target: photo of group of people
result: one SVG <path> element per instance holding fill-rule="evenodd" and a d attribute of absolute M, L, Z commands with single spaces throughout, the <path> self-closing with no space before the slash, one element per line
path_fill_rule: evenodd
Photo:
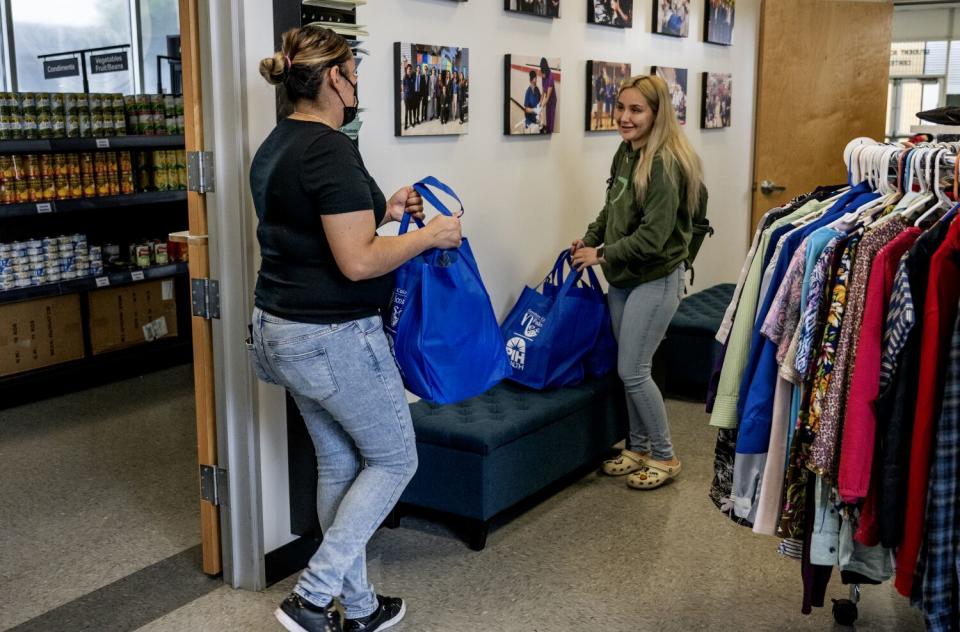
<path fill-rule="evenodd" d="M 559 100 L 561 76 L 560 58 L 533 57 L 507 54 L 505 58 L 505 92 L 507 99 L 504 108 L 504 135 L 552 134 L 559 131 Z"/>
<path fill-rule="evenodd" d="M 689 37 L 690 0 L 654 0 L 653 29 L 655 33 L 679 37 Z"/>
<path fill-rule="evenodd" d="M 653 66 L 652 73 L 665 80 L 668 85 L 671 98 L 672 104 L 677 114 L 678 119 L 681 125 L 686 125 L 688 82 L 687 81 L 688 73 L 687 69 L 665 67 L 661 66 Z"/>
<path fill-rule="evenodd" d="M 732 44 L 732 35 L 734 22 L 735 0 L 707 0 L 704 38 L 706 42 L 728 46 Z"/>
<path fill-rule="evenodd" d="M 560 0 L 504 0 L 504 8 L 509 11 L 550 18 L 560 18 Z"/>
<path fill-rule="evenodd" d="M 618 129 L 614 120 L 615 105 L 621 82 L 631 76 L 631 64 L 611 62 L 595 61 L 587 61 L 587 78 L 586 131 L 607 131 Z"/>
<path fill-rule="evenodd" d="M 624 28 L 631 28 L 633 24 L 633 0 L 587 0 L 588 22 L 594 24 Z"/>
<path fill-rule="evenodd" d="M 466 48 L 404 43 L 395 43 L 395 62 L 396 66 L 395 85 L 396 102 L 395 113 L 395 136 L 459 135 L 468 133 L 469 107 L 469 52 Z"/>
<path fill-rule="evenodd" d="M 732 75 L 725 73 L 708 73 L 703 73 L 703 98 L 701 124 L 702 129 L 717 129 L 731 126 Z"/>

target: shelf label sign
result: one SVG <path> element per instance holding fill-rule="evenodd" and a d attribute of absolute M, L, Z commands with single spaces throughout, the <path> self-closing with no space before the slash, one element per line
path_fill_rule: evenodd
<path fill-rule="evenodd" d="M 104 138 L 102 139 L 96 139 L 96 147 L 99 149 L 110 149 L 110 143 L 109 139 Z"/>
<path fill-rule="evenodd" d="M 118 52 L 95 55 L 91 55 L 91 74 L 97 74 L 125 71 L 129 70 L 129 60 L 127 51 Z"/>
<path fill-rule="evenodd" d="M 96 287 L 101 288 L 106 287 L 110 285 L 109 277 L 104 276 L 96 278 Z"/>
<path fill-rule="evenodd" d="M 80 72 L 78 59 L 74 58 L 69 59 L 43 60 L 44 76 L 45 79 L 53 79 L 66 77 L 79 76 Z"/>
<path fill-rule="evenodd" d="M 38 203 L 36 206 L 38 215 L 39 214 L 51 213 L 53 210 L 52 204 L 48 202 L 49 203 Z"/>
<path fill-rule="evenodd" d="M 131 273 L 131 277 L 133 281 L 140 281 L 144 280 L 144 272 L 142 271 L 135 271 Z"/>

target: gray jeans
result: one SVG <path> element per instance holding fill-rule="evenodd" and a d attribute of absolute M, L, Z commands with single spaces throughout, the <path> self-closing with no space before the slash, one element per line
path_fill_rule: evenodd
<path fill-rule="evenodd" d="M 610 286 L 608 296 L 614 334 L 618 342 L 618 373 L 625 386 L 630 428 L 627 449 L 650 454 L 657 460 L 670 460 L 674 454 L 663 397 L 651 376 L 653 355 L 664 337 L 671 320 L 677 310 L 685 288 L 683 276 L 685 269 L 683 264 L 666 276 L 626 290 Z"/>
<path fill-rule="evenodd" d="M 379 316 L 339 324 L 321 325 L 289 321 L 255 309 L 253 315 L 253 343 L 250 355 L 259 379 L 284 386 L 296 401 L 314 444 L 318 465 L 318 516 L 325 537 L 293 590 L 312 603 L 323 607 L 339 596 L 348 618 L 362 618 L 374 612 L 378 605 L 374 590 L 367 578 L 365 551 L 368 541 L 396 503 L 418 467 L 415 436 L 403 384 Z"/>

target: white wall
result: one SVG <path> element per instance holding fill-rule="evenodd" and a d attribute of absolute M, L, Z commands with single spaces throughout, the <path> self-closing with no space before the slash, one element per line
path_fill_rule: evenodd
<path fill-rule="evenodd" d="M 563 0 L 563 18 L 553 21 L 503 12 L 501 0 L 472 0 L 463 4 L 446 0 L 373 0 L 358 10 L 359 22 L 368 26 L 371 35 L 364 46 L 372 53 L 360 68 L 360 100 L 366 111 L 359 144 L 367 166 L 386 194 L 427 174 L 436 176 L 456 189 L 465 203 L 464 232 L 469 237 L 497 313 L 503 317 L 525 283 L 538 283 L 561 248 L 583 233 L 602 205 L 610 161 L 620 141 L 615 133 L 588 134 L 584 130 L 586 60 L 631 62 L 635 73 L 648 72 L 650 65 L 683 67 L 689 70 L 688 117 L 686 132 L 704 160 L 710 197 L 709 216 L 718 233 L 704 244 L 696 264 L 696 289 L 735 279 L 748 246 L 759 0 L 738 1 L 732 48 L 702 44 L 704 0 L 693 0 L 690 39 L 677 39 L 650 33 L 652 2 L 637 0 L 634 28 L 625 31 L 586 24 L 585 0 Z M 464 137 L 396 138 L 393 134 L 393 43 L 398 41 L 461 46 L 470 48 L 470 133 Z M 561 57 L 563 74 L 560 113 L 560 133 L 550 138 L 507 138 L 502 135 L 503 57 L 505 53 Z M 293 539 L 289 534 L 285 424 L 281 394 L 261 384 L 259 392 L 265 544 L 268 552 Z M 274 125 L 273 91 L 257 74 L 259 59 L 272 53 L 270 2 L 244 0 L 245 14 L 248 112 L 251 153 Z M 699 130 L 702 71 L 733 73 L 733 126 L 727 130 Z"/>
<path fill-rule="evenodd" d="M 892 42 L 939 40 L 948 40 L 960 32 L 960 12 L 950 8 L 920 8 L 898 7 L 894 10 L 892 29 Z"/>
<path fill-rule="evenodd" d="M 498 0 L 474 0 L 464 3 L 436 0 L 376 0 L 358 10 L 358 21 L 369 26 L 368 48 L 372 55 L 360 66 L 361 104 L 367 109 L 360 146 L 369 170 L 388 195 L 400 186 L 430 173 L 451 185 L 465 202 L 464 232 L 470 239 L 498 314 L 504 315 L 525 283 L 537 283 L 561 248 L 580 235 L 602 206 L 610 162 L 620 140 L 616 133 L 584 133 L 586 60 L 632 62 L 634 74 L 648 72 L 651 65 L 675 66 L 689 69 L 688 120 L 685 131 L 704 159 L 711 202 L 708 213 L 719 234 L 705 243 L 695 267 L 697 288 L 735 279 L 745 251 L 749 221 L 758 0 L 738 2 L 733 47 L 706 45 L 701 40 L 704 0 L 692 0 L 691 38 L 679 39 L 650 34 L 652 2 L 635 2 L 634 29 L 622 30 L 586 24 L 585 0 L 563 0 L 561 19 L 553 21 L 504 12 Z M 396 138 L 393 134 L 393 43 L 397 41 L 462 46 L 470 48 L 470 133 L 464 137 Z M 560 133 L 550 138 L 503 137 L 503 55 L 507 53 L 561 58 L 563 74 L 560 111 Z M 725 130 L 699 130 L 701 75 L 703 71 L 733 72 L 733 126 Z"/>

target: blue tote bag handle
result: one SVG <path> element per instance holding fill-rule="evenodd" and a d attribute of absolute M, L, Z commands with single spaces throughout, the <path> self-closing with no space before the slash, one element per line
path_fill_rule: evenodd
<path fill-rule="evenodd" d="M 414 184 L 413 187 L 417 193 L 432 205 L 442 214 L 449 216 L 453 216 L 453 214 L 441 200 L 428 187 L 432 186 L 447 194 L 456 200 L 460 205 L 461 216 L 465 210 L 462 202 L 453 189 L 433 176 L 427 176 Z M 405 214 L 401 221 L 401 225 L 399 230 L 399 234 L 404 234 L 408 231 L 411 218 L 410 214 Z M 425 225 L 419 220 L 414 220 L 421 229 Z"/>
<path fill-rule="evenodd" d="M 565 264 L 569 264 L 571 268 L 570 273 L 566 278 L 575 277 L 577 282 L 581 280 L 583 275 L 583 271 L 575 272 L 572 265 L 572 259 L 567 250 L 563 250 L 560 254 L 557 259 L 553 268 L 544 280 L 544 284 L 549 282 L 555 286 L 566 286 L 567 284 L 564 278 L 564 268 Z M 602 288 L 592 266 L 586 268 L 589 284 L 588 286 L 602 294 Z"/>

